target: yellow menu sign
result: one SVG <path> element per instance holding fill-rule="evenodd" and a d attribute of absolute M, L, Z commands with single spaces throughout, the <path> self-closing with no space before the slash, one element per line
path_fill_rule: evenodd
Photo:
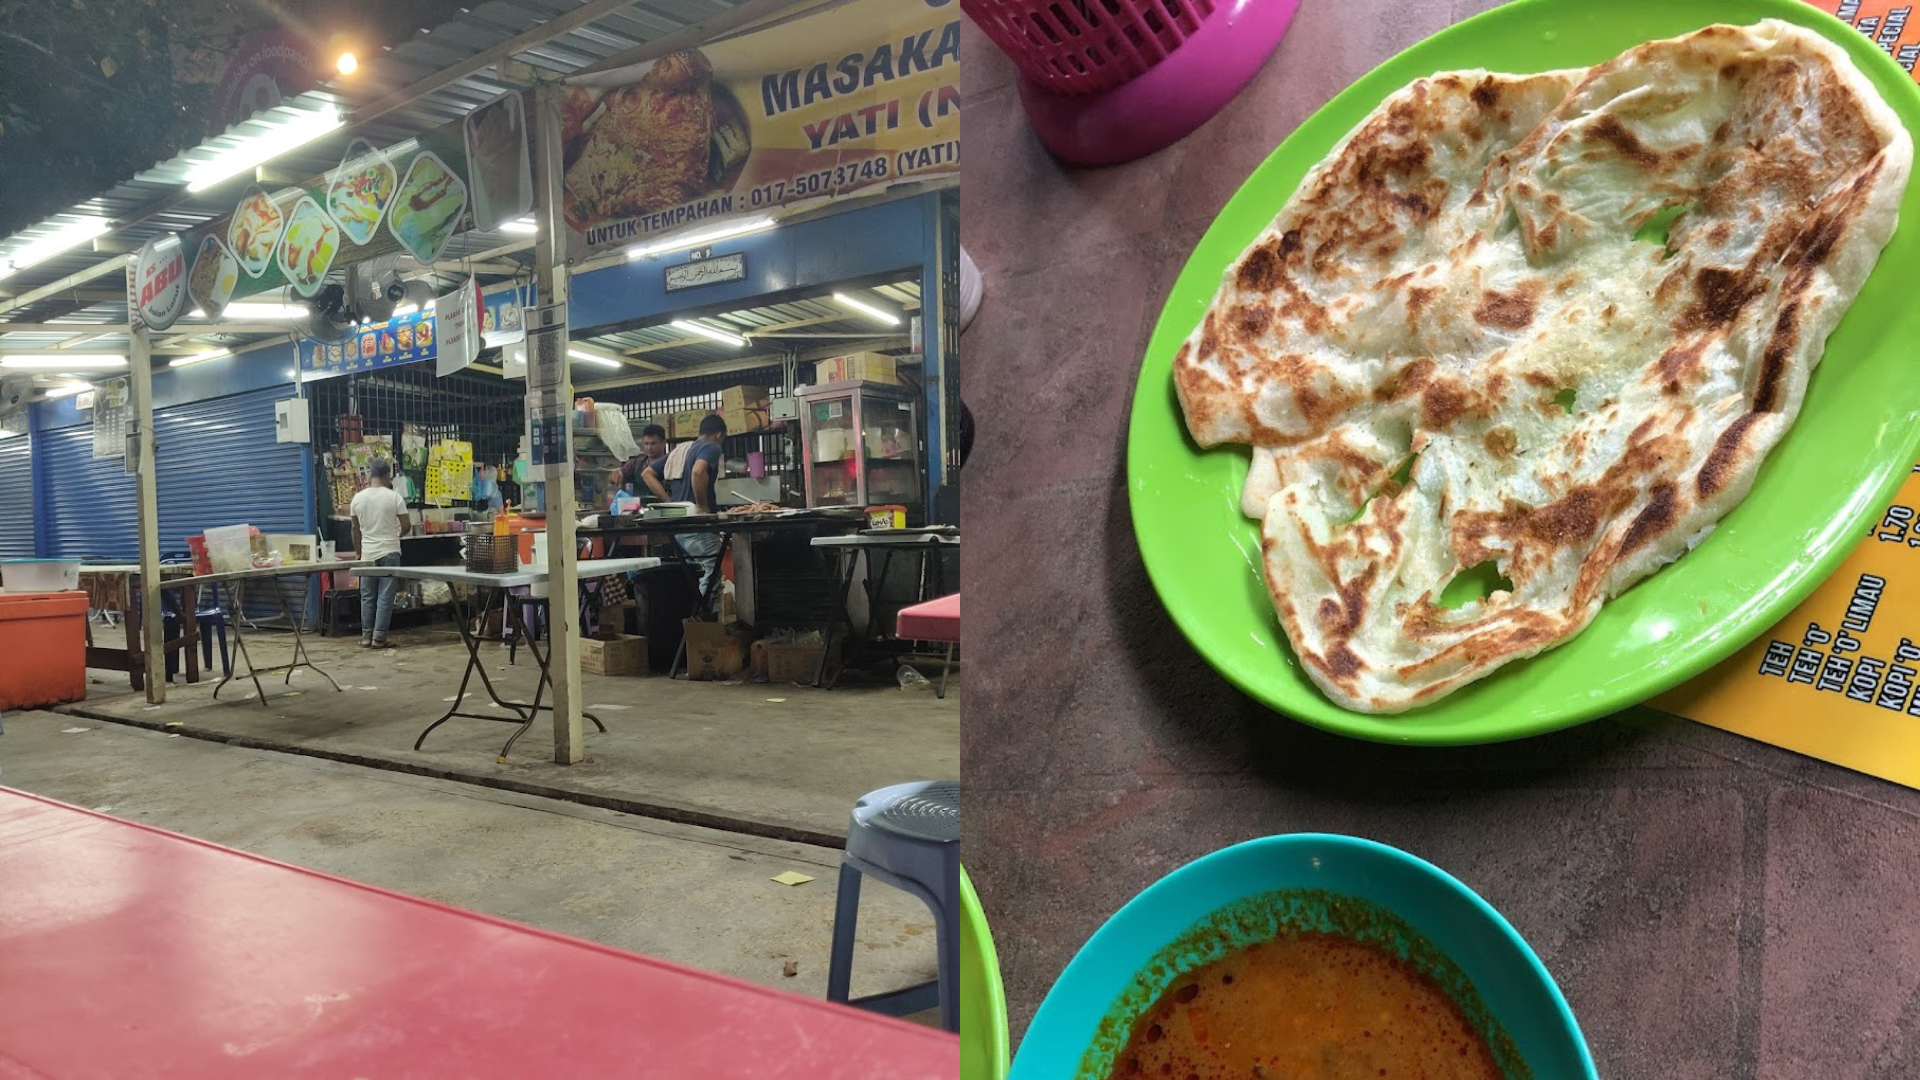
<path fill-rule="evenodd" d="M 1652 702 L 1665 711 L 1920 789 L 1920 668 L 1920 468 L 1918 464 L 1869 536 L 1809 599 L 1743 650 L 1705 674 Z"/>

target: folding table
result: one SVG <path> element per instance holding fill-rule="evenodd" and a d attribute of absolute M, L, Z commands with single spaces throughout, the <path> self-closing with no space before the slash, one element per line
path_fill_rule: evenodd
<path fill-rule="evenodd" d="M 203 586 L 229 586 L 218 590 L 228 608 L 228 624 L 233 636 L 234 669 L 225 674 L 214 690 L 213 697 L 217 699 L 222 688 L 242 674 L 253 680 L 261 706 L 266 707 L 266 694 L 258 675 L 286 671 L 285 684 L 290 687 L 294 671 L 304 667 L 321 674 L 337 692 L 342 688 L 329 674 L 310 661 L 302 640 L 303 611 L 297 616 L 288 604 L 285 590 L 279 587 L 278 579 L 295 576 L 308 577 L 307 592 L 311 591 L 313 577 L 342 569 L 362 570 L 366 562 L 330 561 L 286 564 L 282 566 L 223 572 L 178 579 L 167 584 L 168 589 L 197 588 Z M 244 632 L 244 608 L 247 585 L 260 580 L 273 580 L 275 599 L 293 634 L 293 658 L 289 663 L 256 668 L 247 650 Z"/>
<path fill-rule="evenodd" d="M 420 750 L 428 733 L 453 717 L 517 723 L 517 730 L 509 737 L 496 760 L 503 762 L 515 741 L 528 730 L 541 711 L 552 711 L 552 705 L 541 705 L 542 698 L 551 687 L 550 648 L 543 653 L 531 638 L 526 643 L 541 672 L 532 703 L 503 700 L 486 672 L 479 655 L 481 636 L 469 627 L 475 618 L 483 625 L 496 591 L 502 598 L 503 625 L 517 625 L 517 607 L 529 603 L 545 603 L 545 599 L 517 597 L 507 590 L 544 583 L 549 579 L 545 570 L 526 569 L 502 574 L 478 572 L 451 566 L 369 566 L 357 572 L 362 579 L 389 577 L 436 581 L 468 587 L 469 598 L 480 596 L 478 613 L 462 602 L 458 590 L 452 590 L 455 619 L 469 658 L 453 702 L 447 712 L 427 726 L 418 737 L 413 749 Z M 661 560 L 655 556 L 581 561 L 577 565 L 578 580 L 586 581 L 660 566 Z M 460 711 L 471 680 L 476 671 L 493 704 L 512 711 L 512 717 Z M 605 725 L 590 712 L 583 715 L 604 733 Z"/>
<path fill-rule="evenodd" d="M 147 665 L 142 631 L 136 605 L 140 568 L 137 563 L 127 564 L 84 563 L 80 569 L 80 589 L 88 594 L 90 607 L 102 614 L 119 614 L 126 638 L 125 649 L 99 643 L 94 639 L 92 619 L 87 620 L 87 667 L 127 671 L 133 690 L 144 690 Z M 160 569 L 163 582 L 160 593 L 163 607 L 173 609 L 181 625 L 179 637 L 163 642 L 166 654 L 178 649 L 185 653 L 185 675 L 187 683 L 199 682 L 198 625 L 195 615 L 197 590 L 182 587 L 177 580 L 192 574 L 191 566 L 163 563 Z M 164 677 L 164 658 L 161 669 Z"/>
<path fill-rule="evenodd" d="M 859 649 L 874 644 L 882 636 L 877 612 L 882 588 L 893 554 L 904 552 L 919 555 L 923 561 L 928 554 L 958 550 L 960 542 L 959 532 L 949 526 L 909 530 L 870 530 L 847 536 L 817 537 L 811 541 L 812 546 L 834 550 L 841 555 L 842 580 L 841 591 L 842 600 L 851 590 L 860 563 L 859 554 L 870 555 L 863 586 L 867 602 L 868 616 L 866 631 L 856 637 L 851 616 L 844 619 L 853 646 L 825 686 L 831 689 Z M 814 685 L 821 685 L 832 644 L 833 627 L 829 627 L 827 647 L 822 654 Z"/>
<path fill-rule="evenodd" d="M 355 1077 L 665 1077 L 710 1080 L 951 1080 L 959 1075 L 959 1041 L 952 1035 L 324 875 L 0 787 L 0 969 L 10 990 L 0 1016 L 0 1077 L 342 1080 Z"/>

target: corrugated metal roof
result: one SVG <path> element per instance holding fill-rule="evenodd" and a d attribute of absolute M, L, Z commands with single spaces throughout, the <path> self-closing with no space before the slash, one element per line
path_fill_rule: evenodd
<path fill-rule="evenodd" d="M 741 347 L 692 335 L 667 323 L 581 339 L 579 343 L 610 352 L 626 354 L 672 370 L 690 370 L 756 356 L 778 357 L 788 350 L 803 352 L 824 346 L 847 347 L 888 337 L 905 337 L 909 331 L 905 324 L 892 331 L 826 296 L 703 316 L 699 323 L 748 338 L 749 346 Z M 905 281 L 868 289 L 910 312 L 920 307 L 919 282 Z M 781 338 L 782 333 L 817 336 Z M 586 372 L 576 372 L 576 378 L 584 383 Z"/>
<path fill-rule="evenodd" d="M 291 117 L 329 105 L 345 112 L 483 54 L 517 36 L 601 0 L 488 0 L 447 23 L 363 61 L 357 74 L 306 94 L 129 179 L 73 208 L 83 214 L 125 219 L 149 213 L 157 203 L 165 208 L 112 234 L 115 243 L 137 245 L 158 234 L 191 228 L 229 212 L 240 189 L 238 180 L 195 195 L 184 191 L 194 167 Z M 512 59 L 555 74 L 574 71 L 679 31 L 736 7 L 746 0 L 646 0 L 622 6 L 545 42 L 511 53 Z M 336 165 L 352 138 L 364 138 L 383 148 L 461 116 L 509 87 L 488 67 L 363 124 L 344 128 L 274 160 L 275 171 L 303 176 L 317 175 Z M 15 322 L 125 323 L 125 302 L 76 300 L 70 292 L 49 297 L 0 316 Z M 111 258 L 84 246 L 0 279 L 0 290 L 15 296 L 60 281 Z M 459 259 L 523 238 L 493 233 L 469 233 L 455 239 L 444 259 Z M 0 241 L 0 259 L 55 230 L 36 225 Z M 8 334 L 0 347 L 12 348 L 58 338 L 54 336 Z M 120 285 L 116 275 L 79 288 L 82 295 Z"/>

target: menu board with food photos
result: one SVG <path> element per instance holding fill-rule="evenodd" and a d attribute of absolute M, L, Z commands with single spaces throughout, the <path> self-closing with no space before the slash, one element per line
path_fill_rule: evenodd
<path fill-rule="evenodd" d="M 380 256 L 405 252 L 428 264 L 440 258 L 456 234 L 470 228 L 493 228 L 531 212 L 530 141 L 520 92 L 508 91 L 462 117 L 385 150 L 357 138 L 350 143 L 336 168 L 295 186 L 273 189 L 255 185 L 240 194 L 231 213 L 179 235 L 192 307 L 216 316 L 235 300 L 290 289 L 291 298 L 315 296 L 335 269 Z M 150 320 L 152 329 L 167 329 L 178 313 L 161 322 Z"/>
<path fill-rule="evenodd" d="M 725 225 L 727 218 L 758 217 L 877 192 L 896 183 L 953 177 L 959 170 L 960 11 L 949 3 L 848 0 L 779 17 L 761 28 L 636 65 L 572 77 L 561 109 L 566 214 L 573 257 L 642 243 L 653 236 Z"/>
<path fill-rule="evenodd" d="M 324 343 L 302 339 L 296 345 L 302 379 L 311 380 L 429 360 L 436 356 L 436 320 L 434 311 L 423 311 L 395 317 L 382 324 L 362 326 L 352 337 L 341 343 Z"/>

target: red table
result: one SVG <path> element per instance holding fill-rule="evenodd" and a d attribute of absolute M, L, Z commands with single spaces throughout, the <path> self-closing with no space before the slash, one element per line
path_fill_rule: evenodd
<path fill-rule="evenodd" d="M 955 594 L 903 608 L 899 612 L 896 624 L 896 638 L 944 642 L 948 645 L 940 683 L 937 690 L 938 697 L 944 698 L 944 691 L 955 645 L 960 641 L 960 594 Z"/>
<path fill-rule="evenodd" d="M 960 641 L 960 594 L 955 594 L 903 608 L 899 612 L 896 627 L 896 637 L 952 643 Z"/>
<path fill-rule="evenodd" d="M 0 1078 L 260 1077 L 389 1080 L 402 1077 L 943 1078 L 958 1077 L 958 1040 L 940 1032 L 696 971 L 331 877 L 0 787 Z"/>

